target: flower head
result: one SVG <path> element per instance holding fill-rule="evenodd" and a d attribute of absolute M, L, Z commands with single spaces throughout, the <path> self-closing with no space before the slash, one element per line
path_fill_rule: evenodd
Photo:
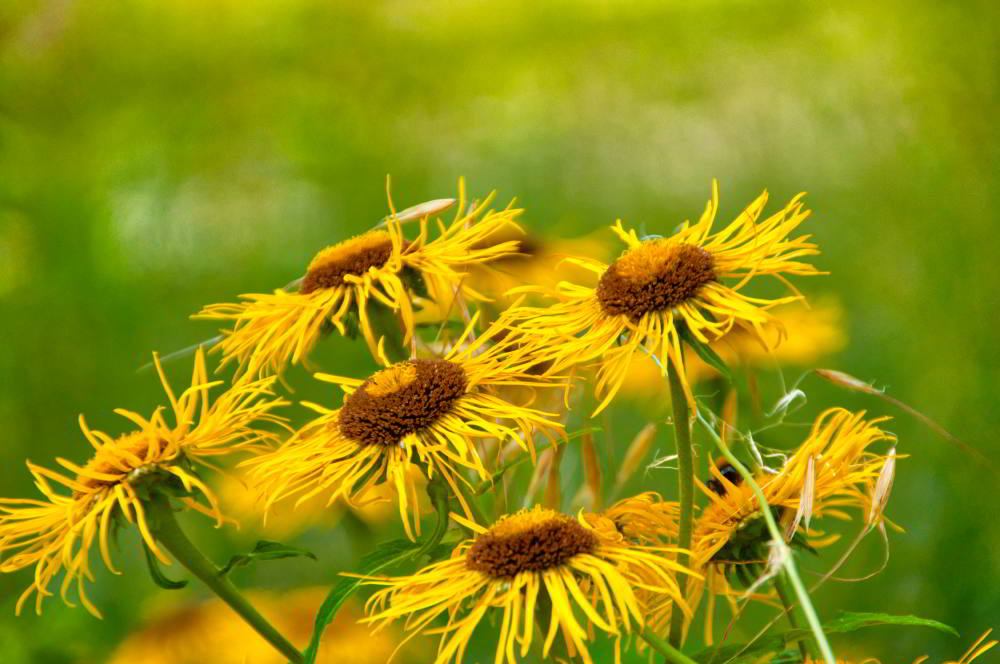
<path fill-rule="evenodd" d="M 276 437 L 257 425 L 283 421 L 270 411 L 286 402 L 273 397 L 270 389 L 273 379 L 240 382 L 211 403 L 207 392 L 221 381 L 209 382 L 202 350 L 197 350 L 191 384 L 178 398 L 170 388 L 158 358 L 153 357 L 174 416 L 169 423 L 161 407 L 148 418 L 124 409 L 115 410 L 134 425 L 134 431 L 115 438 L 88 427 L 81 416 L 80 427 L 96 453 L 82 466 L 61 458 L 56 460 L 69 474 L 31 463 L 27 464 L 44 499 L 0 499 L 0 573 L 35 566 L 35 579 L 17 603 L 18 613 L 31 594 L 36 594 L 36 610 L 40 612 L 43 599 L 52 594 L 48 588 L 58 574 L 64 573 L 60 588 L 63 601 L 72 605 L 69 594 L 73 588 L 81 603 L 94 615 L 101 615 L 86 595 L 85 582 L 93 579 L 89 555 L 96 542 L 106 568 L 118 574 L 111 559 L 109 543 L 113 531 L 122 521 L 136 525 L 147 548 L 166 565 L 170 562 L 151 535 L 142 501 L 153 485 L 168 486 L 183 493 L 182 504 L 213 517 L 221 525 L 223 517 L 214 494 L 195 472 L 196 465 L 208 465 L 208 459 L 243 451 L 255 451 L 268 447 Z"/>
<path fill-rule="evenodd" d="M 844 519 L 850 518 L 848 510 L 856 509 L 866 514 L 870 512 L 873 489 L 888 456 L 871 451 L 870 447 L 881 441 L 894 441 L 895 437 L 876 426 L 888 418 L 865 420 L 865 412 L 854 413 L 837 407 L 823 412 L 814 423 L 810 434 L 776 474 L 760 474 L 756 479 L 771 509 L 776 511 L 786 527 L 790 540 L 797 533 L 805 535 L 811 546 L 822 546 L 835 540 L 835 536 L 821 538 L 807 528 L 811 519 L 827 516 Z M 760 513 L 760 506 L 752 490 L 732 468 L 724 464 L 711 467 L 712 479 L 700 486 L 711 502 L 701 510 L 694 527 L 693 553 L 697 565 L 738 565 L 764 562 L 758 554 L 768 538 Z"/>
<path fill-rule="evenodd" d="M 330 504 L 341 498 L 349 502 L 367 495 L 370 490 L 386 481 L 394 487 L 406 531 L 412 538 L 411 517 L 419 533 L 419 510 L 414 469 L 420 467 L 430 478 L 440 474 L 458 494 L 457 482 L 467 482 L 456 470 L 469 469 L 483 480 L 490 476 L 475 444 L 484 440 L 512 441 L 534 456 L 534 437 L 540 432 L 553 438 L 562 425 L 550 420 L 550 414 L 503 399 L 495 393 L 499 387 L 550 387 L 553 381 L 530 374 L 533 358 L 503 341 L 490 346 L 489 333 L 467 344 L 476 320 L 443 358 L 409 360 L 389 365 L 363 381 L 320 373 L 316 378 L 341 385 L 346 393 L 342 406 L 333 410 L 317 404 L 305 404 L 320 415 L 297 432 L 286 444 L 273 452 L 248 461 L 254 480 L 268 507 L 276 501 L 296 494 L 302 502 L 318 494 L 326 494 Z"/>
<path fill-rule="evenodd" d="M 411 343 L 415 322 L 414 304 L 444 312 L 467 300 L 487 299 L 464 281 L 466 268 L 517 252 L 517 241 L 488 244 L 487 238 L 507 227 L 518 228 L 514 221 L 521 211 L 511 207 L 498 211 L 489 210 L 493 194 L 469 209 L 461 181 L 457 214 L 449 225 L 438 220 L 439 235 L 431 240 L 428 215 L 420 217 L 417 237 L 411 241 L 404 237 L 402 221 L 393 213 L 381 227 L 323 249 L 311 260 L 296 292 L 279 289 L 270 294 L 242 294 L 240 302 L 208 305 L 193 318 L 230 322 L 218 344 L 224 363 L 237 362 L 241 371 L 255 376 L 282 372 L 288 365 L 302 362 L 322 335 L 334 329 L 343 336 L 359 330 L 373 354 L 377 351 L 377 325 L 372 321 L 373 307 L 397 315 L 404 331 L 404 343 Z"/>
<path fill-rule="evenodd" d="M 609 523 L 593 524 L 583 518 L 578 519 L 538 507 L 506 516 L 487 529 L 468 523 L 477 535 L 457 545 L 450 559 L 432 564 L 410 576 L 395 578 L 371 577 L 365 582 L 383 587 L 368 601 L 369 621 L 381 625 L 405 616 L 405 629 L 412 633 L 442 633 L 435 664 L 462 661 L 470 638 L 489 613 L 500 612 L 500 633 L 494 662 L 512 664 L 527 656 L 535 638 L 543 637 L 543 656 L 547 657 L 560 633 L 570 654 L 589 664 L 593 663 L 588 646 L 596 630 L 614 637 L 618 653 L 620 639 L 644 625 L 644 609 L 639 590 L 672 598 L 686 612 L 675 578 L 678 573 L 689 573 L 670 557 L 676 550 L 630 543 Z M 447 616 L 447 625 L 438 629 L 431 626 L 440 617 Z M 543 605 L 549 606 L 549 615 L 544 617 Z"/>
<path fill-rule="evenodd" d="M 622 386 L 633 357 L 641 351 L 657 359 L 663 373 L 671 363 L 684 375 L 682 335 L 689 335 L 700 343 L 708 343 L 740 327 L 765 344 L 765 325 L 772 322 L 768 308 L 802 298 L 797 292 L 784 297 L 764 298 L 744 294 L 743 289 L 758 277 L 770 275 L 787 284 L 787 276 L 819 274 L 815 267 L 798 259 L 819 253 L 807 236 L 789 237 L 808 216 L 799 195 L 775 215 L 759 220 L 768 196 L 765 191 L 735 221 L 719 231 L 711 232 L 718 206 L 718 186 L 713 184 L 712 198 L 697 224 L 686 223 L 670 237 L 640 238 L 634 230 L 625 230 L 620 221 L 612 228 L 628 249 L 612 264 L 577 257 L 566 261 L 598 275 L 596 287 L 561 282 L 554 294 L 558 301 L 547 308 L 515 307 L 503 318 L 507 326 L 538 340 L 538 346 L 554 359 L 553 370 L 560 371 L 569 365 L 598 361 L 596 392 L 602 400 L 596 411 L 603 410 Z M 685 379 L 685 391 L 692 397 Z"/>

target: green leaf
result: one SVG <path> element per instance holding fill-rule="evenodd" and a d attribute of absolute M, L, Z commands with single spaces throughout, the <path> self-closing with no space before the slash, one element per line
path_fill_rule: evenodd
<path fill-rule="evenodd" d="M 678 327 L 678 331 L 682 340 L 707 364 L 717 371 L 730 383 L 734 382 L 732 373 L 725 361 L 708 345 L 695 338 L 688 328 L 682 325 Z"/>
<path fill-rule="evenodd" d="M 384 349 L 387 356 L 394 362 L 402 361 L 409 357 L 409 352 L 404 343 L 403 333 L 395 313 L 385 305 L 375 300 L 369 300 L 366 311 L 371 328 L 377 342 L 381 336 L 385 341 Z"/>
<path fill-rule="evenodd" d="M 400 273 L 400 277 L 407 289 L 419 297 L 425 299 L 430 299 L 430 294 L 425 279 L 420 271 L 407 265 Z"/>
<path fill-rule="evenodd" d="M 168 578 L 159 567 L 159 561 L 143 541 L 142 547 L 150 576 L 156 585 L 163 589 L 172 590 L 182 589 L 188 585 L 188 580 L 175 581 Z"/>
<path fill-rule="evenodd" d="M 868 627 L 886 625 L 918 626 L 930 628 L 959 637 L 958 631 L 946 624 L 933 620 L 910 615 L 893 615 L 881 613 L 854 612 L 841 611 L 839 616 L 833 621 L 824 626 L 824 631 L 831 633 L 845 633 Z"/>
<path fill-rule="evenodd" d="M 697 661 L 714 661 L 729 664 L 747 664 L 758 661 L 763 653 L 783 653 L 786 646 L 804 638 L 812 640 L 812 632 L 807 629 L 796 629 L 761 638 L 750 644 L 735 644 L 719 647 L 706 648 L 692 657 Z M 909 615 L 900 616 L 880 613 L 852 612 L 841 611 L 838 617 L 822 626 L 823 633 L 846 633 L 866 628 L 887 625 L 895 625 L 927 627 L 958 636 L 958 632 L 954 628 L 937 621 Z M 770 660 L 776 662 L 786 660 Z"/>
<path fill-rule="evenodd" d="M 272 560 L 297 557 L 307 557 L 315 561 L 317 557 L 312 552 L 299 548 L 272 541 L 262 540 L 257 542 L 253 550 L 247 553 L 233 556 L 217 574 L 224 577 L 236 568 L 246 566 L 258 560 Z"/>
<path fill-rule="evenodd" d="M 362 585 L 362 579 L 353 577 L 343 577 L 333 585 L 318 612 L 315 620 L 314 629 L 310 642 L 303 654 L 305 664 L 314 664 L 324 630 L 332 621 L 343 604 Z M 400 539 L 381 544 L 373 551 L 361 559 L 357 573 L 363 575 L 371 575 L 391 566 L 405 561 L 420 550 L 421 543 Z"/>

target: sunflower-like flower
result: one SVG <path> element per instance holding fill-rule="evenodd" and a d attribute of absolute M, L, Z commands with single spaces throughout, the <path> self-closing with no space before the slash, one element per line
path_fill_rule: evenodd
<path fill-rule="evenodd" d="M 532 388 L 554 386 L 553 381 L 530 374 L 534 359 L 522 349 L 504 341 L 491 344 L 490 333 L 469 341 L 476 324 L 475 318 L 454 345 L 442 358 L 409 360 L 389 365 L 364 380 L 317 373 L 317 379 L 340 385 L 346 393 L 342 406 L 332 410 L 314 403 L 303 404 L 320 414 L 279 449 L 247 461 L 254 483 L 265 498 L 265 509 L 282 498 L 298 494 L 300 503 L 318 494 L 327 494 L 330 505 L 339 498 L 351 502 L 385 481 L 394 487 L 406 532 L 412 539 L 411 514 L 418 534 L 420 522 L 414 467 L 420 467 L 428 477 L 442 476 L 457 495 L 467 515 L 471 512 L 456 483 L 468 481 L 457 472 L 465 468 L 485 480 L 490 476 L 475 444 L 483 440 L 512 441 L 534 456 L 534 437 L 540 433 L 554 439 L 562 425 L 550 419 L 552 415 L 528 406 L 521 406 L 497 396 L 496 389 L 515 387 Z"/>
<path fill-rule="evenodd" d="M 755 478 L 772 510 L 776 510 L 788 529 L 790 538 L 809 519 L 829 516 L 846 520 L 850 518 L 848 509 L 867 510 L 871 509 L 872 489 L 888 457 L 870 450 L 870 446 L 882 441 L 895 442 L 895 437 L 877 426 L 889 418 L 866 420 L 864 412 L 853 413 L 841 408 L 832 408 L 821 414 L 813 424 L 810 434 L 776 474 L 760 474 Z M 694 527 L 693 558 L 698 565 L 761 562 L 761 557 L 747 557 L 759 552 L 757 539 L 746 537 L 756 533 L 767 540 L 758 502 L 752 490 L 730 466 L 711 467 L 712 479 L 707 483 L 697 483 L 712 502 L 700 511 Z M 811 546 L 822 546 L 835 540 L 835 536 L 815 538 L 810 531 L 808 540 Z"/>
<path fill-rule="evenodd" d="M 59 472 L 28 462 L 28 467 L 44 499 L 0 499 L 0 572 L 9 573 L 34 565 L 36 577 L 17 602 L 18 613 L 32 593 L 39 613 L 53 579 L 62 572 L 61 597 L 68 605 L 74 605 L 69 595 L 74 587 L 80 602 L 94 615 L 101 614 L 87 597 L 85 583 L 94 579 L 89 556 L 96 542 L 107 569 L 118 574 L 110 555 L 111 534 L 123 521 L 136 525 L 147 548 L 166 565 L 170 562 L 151 534 L 142 501 L 156 483 L 186 494 L 179 499 L 185 506 L 214 518 L 220 526 L 224 519 L 212 490 L 196 474 L 195 465 L 209 465 L 207 460 L 240 451 L 257 451 L 270 446 L 277 437 L 257 425 L 284 421 L 270 411 L 286 402 L 273 397 L 270 379 L 240 382 L 211 403 L 207 391 L 221 382 L 208 380 L 203 351 L 198 349 L 190 387 L 177 397 L 171 388 L 157 357 L 153 358 L 175 420 L 170 424 L 160 407 L 148 419 L 122 408 L 114 411 L 134 424 L 135 430 L 116 438 L 89 428 L 81 415 L 80 424 L 84 436 L 97 451 L 83 466 L 59 457 L 56 462 L 71 473 Z"/>
<path fill-rule="evenodd" d="M 411 576 L 397 578 L 367 577 L 366 584 L 385 586 L 369 599 L 367 621 L 382 627 L 396 619 L 405 617 L 405 630 L 412 634 L 442 633 L 435 664 L 463 661 L 472 634 L 493 610 L 501 612 L 495 663 L 514 664 L 527 656 L 536 638 L 542 638 L 542 656 L 547 659 L 560 633 L 569 655 L 593 664 L 588 645 L 597 630 L 615 638 L 616 661 L 620 661 L 621 639 L 643 627 L 645 609 L 637 590 L 668 597 L 687 613 L 688 608 L 678 590 L 676 575 L 690 573 L 672 559 L 676 549 L 643 546 L 629 542 L 609 522 L 593 523 L 539 507 L 506 516 L 487 529 L 472 523 L 465 524 L 477 534 L 457 546 L 449 559 L 429 565 Z M 443 627 L 433 627 L 434 622 L 445 615 L 448 623 Z"/>
<path fill-rule="evenodd" d="M 492 235 L 508 227 L 519 230 L 514 220 L 522 211 L 509 206 L 499 211 L 488 209 L 494 194 L 470 208 L 466 199 L 464 184 L 460 182 L 457 212 L 450 225 L 438 220 L 440 235 L 430 240 L 429 215 L 420 216 L 418 236 L 412 240 L 405 239 L 401 219 L 393 212 L 381 227 L 325 248 L 312 259 L 296 291 L 277 290 L 269 294 L 244 294 L 239 302 L 208 305 L 192 318 L 223 321 L 232 324 L 219 342 L 224 365 L 236 361 L 241 372 L 258 375 L 282 372 L 289 363 L 301 363 L 323 334 L 335 328 L 343 336 L 359 330 L 374 355 L 377 348 L 377 326 L 371 319 L 374 306 L 397 315 L 404 331 L 404 343 L 410 344 L 414 330 L 414 302 L 420 307 L 424 302 L 435 311 L 454 309 L 467 300 L 488 299 L 465 282 L 465 269 L 517 252 L 517 241 L 494 243 L 487 241 Z"/>
<path fill-rule="evenodd" d="M 685 375 L 681 338 L 686 334 L 706 345 L 737 327 L 744 328 L 765 344 L 764 326 L 772 321 L 768 308 L 803 298 L 796 291 L 784 297 L 764 298 L 744 294 L 743 289 L 758 277 L 769 275 L 790 286 L 786 276 L 820 274 L 815 267 L 797 259 L 819 253 L 809 236 L 788 237 L 809 215 L 798 195 L 779 212 L 760 221 L 768 195 L 765 191 L 729 225 L 713 234 L 712 229 L 718 206 L 718 185 L 713 183 L 712 197 L 699 221 L 692 225 L 687 222 L 671 237 L 640 238 L 635 230 L 625 230 L 620 220 L 612 228 L 628 249 L 611 264 L 584 258 L 567 259 L 568 263 L 588 270 L 600 277 L 594 287 L 562 281 L 554 293 L 558 301 L 548 307 L 513 307 L 503 318 L 505 324 L 535 340 L 540 351 L 554 359 L 553 370 L 560 371 L 567 366 L 597 360 L 599 368 L 595 388 L 601 401 L 595 413 L 608 406 L 625 380 L 632 358 L 641 350 L 656 358 L 664 374 L 669 363 L 678 368 L 689 400 L 693 400 Z"/>

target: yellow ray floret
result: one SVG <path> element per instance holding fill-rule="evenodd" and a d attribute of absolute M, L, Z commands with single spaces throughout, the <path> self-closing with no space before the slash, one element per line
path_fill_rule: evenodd
<path fill-rule="evenodd" d="M 318 373 L 316 378 L 341 385 L 346 394 L 342 407 L 332 409 L 316 404 L 305 404 L 319 414 L 278 450 L 248 461 L 251 477 L 264 499 L 265 508 L 286 497 L 298 495 L 300 503 L 322 493 L 331 504 L 340 498 L 350 502 L 368 495 L 370 489 L 388 482 L 395 490 L 399 510 L 409 536 L 419 531 L 418 468 L 432 478 L 439 475 L 459 494 L 458 482 L 468 482 L 459 471 L 470 472 L 484 481 L 489 475 L 476 445 L 485 440 L 512 441 L 533 456 L 535 436 L 540 433 L 554 439 L 563 426 L 552 420 L 551 414 L 501 398 L 495 391 L 502 387 L 538 388 L 555 386 L 552 380 L 530 374 L 534 359 L 505 342 L 492 343 L 489 333 L 470 343 L 468 339 L 475 325 L 474 320 L 451 350 L 443 358 L 410 360 L 393 364 L 363 381 Z M 469 506 L 459 498 L 468 514 Z"/>
<path fill-rule="evenodd" d="M 765 326 L 773 322 L 769 308 L 802 298 L 794 289 L 790 295 L 772 298 L 754 297 L 743 292 L 757 277 L 772 276 L 788 286 L 787 276 L 820 274 L 814 266 L 799 259 L 819 253 L 807 235 L 789 237 L 809 215 L 798 196 L 775 215 L 760 219 L 768 194 L 763 193 L 727 227 L 712 233 L 718 205 L 718 184 L 713 184 L 712 197 L 698 223 L 684 225 L 671 237 L 640 238 L 635 230 L 627 230 L 619 220 L 612 229 L 627 246 L 625 253 L 611 264 L 587 258 L 567 259 L 569 263 L 588 270 L 599 278 L 595 287 L 562 281 L 552 294 L 558 301 L 547 307 L 514 307 L 501 319 L 507 327 L 528 337 L 552 362 L 552 371 L 561 371 L 571 365 L 595 362 L 598 368 L 595 390 L 601 400 L 595 413 L 605 409 L 625 381 L 632 358 L 639 353 L 654 356 L 664 374 L 671 364 L 684 376 L 683 333 L 706 345 L 736 328 L 744 329 L 764 345 L 780 342 L 765 334 Z M 691 400 L 690 387 L 682 381 Z M 522 292 L 539 290 L 528 286 Z"/>
<path fill-rule="evenodd" d="M 500 625 L 494 664 L 512 664 L 527 660 L 532 647 L 540 638 L 542 655 L 547 662 L 559 638 L 570 656 L 591 664 L 590 644 L 599 631 L 615 640 L 616 661 L 620 661 L 621 639 L 643 628 L 645 607 L 642 597 L 649 594 L 666 597 L 687 613 L 688 608 L 678 590 L 676 575 L 690 573 L 674 561 L 677 549 L 639 545 L 628 541 L 608 521 L 593 523 L 537 507 L 505 517 L 488 529 L 467 523 L 477 535 L 459 544 L 449 559 L 431 565 L 408 577 L 367 577 L 367 584 L 383 586 L 368 602 L 369 621 L 380 628 L 397 619 L 405 618 L 404 629 L 412 635 L 441 634 L 435 664 L 462 663 L 471 637 L 483 622 Z M 489 619 L 499 612 L 496 624 Z"/>
<path fill-rule="evenodd" d="M 378 330 L 371 318 L 372 306 L 393 313 L 404 330 L 404 343 L 411 343 L 415 322 L 415 304 L 446 315 L 449 310 L 464 306 L 465 301 L 487 299 L 465 281 L 467 268 L 516 253 L 517 241 L 490 243 L 489 237 L 510 227 L 519 232 L 515 220 L 521 211 L 509 206 L 499 212 L 489 209 L 493 194 L 470 208 L 466 199 L 464 185 L 461 181 L 456 216 L 449 225 L 437 220 L 438 235 L 431 240 L 429 216 L 420 217 L 417 237 L 409 241 L 403 234 L 403 222 L 393 213 L 381 227 L 324 249 L 313 258 L 296 292 L 280 289 L 268 294 L 244 294 L 239 302 L 208 305 L 192 318 L 222 321 L 232 326 L 225 329 L 218 346 L 223 356 L 223 365 L 236 362 L 242 374 L 263 375 L 282 372 L 288 365 L 302 362 L 323 334 L 334 329 L 342 336 L 358 329 L 374 355 L 377 349 Z"/>
<path fill-rule="evenodd" d="M 80 417 L 81 431 L 96 451 L 89 461 L 82 466 L 61 458 L 56 460 L 69 474 L 27 462 L 43 499 L 0 499 L 0 572 L 12 572 L 34 565 L 36 578 L 17 603 L 18 613 L 32 593 L 36 595 L 36 611 L 40 612 L 43 599 L 51 594 L 49 587 L 57 575 L 64 573 L 59 592 L 65 602 L 72 605 L 69 595 L 74 589 L 79 600 L 92 614 L 101 615 L 86 595 L 85 582 L 93 580 L 89 554 L 96 543 L 106 567 L 117 574 L 109 552 L 113 529 L 125 522 L 136 525 L 147 548 L 165 564 L 170 562 L 152 537 L 141 497 L 153 482 L 166 482 L 189 495 L 180 501 L 192 509 L 214 517 L 221 526 L 223 518 L 214 495 L 193 469 L 196 464 L 207 464 L 208 458 L 269 447 L 276 437 L 256 425 L 282 422 L 271 410 L 286 403 L 273 397 L 270 379 L 240 382 L 211 403 L 207 390 L 220 384 L 208 380 L 203 351 L 198 350 L 190 387 L 177 397 L 169 386 L 158 358 L 153 358 L 173 413 L 173 423 L 168 422 L 161 407 L 148 418 L 124 409 L 114 411 L 132 422 L 136 430 L 115 438 L 89 428 Z"/>

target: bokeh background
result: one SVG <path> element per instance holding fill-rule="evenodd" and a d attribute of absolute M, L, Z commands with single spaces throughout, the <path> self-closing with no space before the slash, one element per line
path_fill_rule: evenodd
<path fill-rule="evenodd" d="M 137 371 L 153 350 L 172 351 L 214 334 L 211 325 L 186 320 L 200 305 L 288 283 L 320 247 L 369 226 L 385 213 L 385 176 L 391 173 L 398 206 L 453 194 L 457 176 L 468 175 L 471 190 L 519 197 L 528 227 L 556 236 L 578 236 L 621 218 L 663 233 L 702 210 L 712 177 L 720 178 L 725 217 L 768 187 L 774 205 L 806 189 L 827 276 L 803 284 L 808 295 L 836 294 L 844 307 L 850 344 L 828 363 L 885 387 L 994 459 L 1000 450 L 996 330 L 1000 271 L 997 220 L 998 14 L 995 3 L 855 2 L 821 4 L 790 2 L 419 2 L 63 0 L 6 0 L 0 11 L 0 494 L 19 497 L 32 491 L 24 459 L 46 462 L 57 454 L 81 461 L 90 450 L 77 431 L 76 415 L 85 412 L 91 425 L 120 432 L 113 406 L 148 411 L 160 401 L 155 376 Z M 901 416 L 891 425 L 909 458 L 901 462 L 889 513 L 907 532 L 892 536 L 888 571 L 866 584 L 832 584 L 818 594 L 820 607 L 920 614 L 955 626 L 963 638 L 888 627 L 836 641 L 847 652 L 906 662 L 921 654 L 952 657 L 1000 616 L 1000 524 L 997 520 L 996 476 L 905 415 L 814 381 L 804 383 L 813 410 L 835 403 Z M 13 617 L 14 598 L 29 581 L 28 573 L 0 577 L 0 647 L 4 662 L 102 662 L 148 614 L 153 591 L 130 534 L 119 545 L 126 577 L 99 574 L 94 600 L 108 613 L 103 622 L 52 601 L 44 616 Z M 274 589 L 326 583 L 376 540 L 365 520 L 352 516 L 297 538 L 321 552 L 320 562 L 286 560 L 239 573 L 240 583 Z M 356 347 L 333 341 L 323 351 L 323 363 L 341 373 L 366 370 Z M 204 536 L 219 559 L 246 545 L 249 534 L 214 535 L 206 526 Z M 624 439 L 651 417 L 639 407 L 616 415 Z M 883 550 L 873 541 L 850 566 L 858 574 L 878 566 Z M 171 371 L 180 378 L 190 365 L 183 359 Z M 193 588 L 176 594 L 186 600 L 202 596 Z M 669 494 L 673 476 L 655 476 Z"/>

